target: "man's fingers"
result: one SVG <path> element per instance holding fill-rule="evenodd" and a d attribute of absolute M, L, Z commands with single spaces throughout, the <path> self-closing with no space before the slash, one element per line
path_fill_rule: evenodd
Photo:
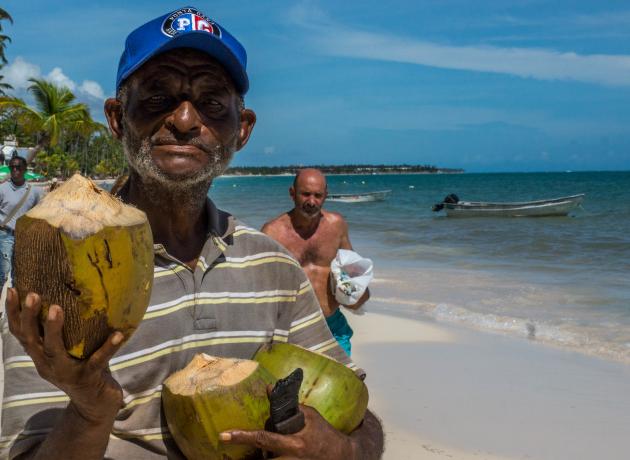
<path fill-rule="evenodd" d="M 8 322 L 10 331 L 15 335 L 20 333 L 20 310 L 19 297 L 16 288 L 8 288 L 7 293 L 5 305 L 6 312 L 8 317 Z"/>
<path fill-rule="evenodd" d="M 253 446 L 263 450 L 270 451 L 282 455 L 295 455 L 299 456 L 301 449 L 301 442 L 298 442 L 295 438 L 267 431 L 242 431 L 239 430 L 235 431 L 224 432 L 220 434 L 220 441 L 233 444 L 245 444 Z"/>
<path fill-rule="evenodd" d="M 20 315 L 20 339 L 27 345 L 32 345 L 41 343 L 41 337 L 39 327 L 39 315 L 41 307 L 41 300 L 38 294 L 33 293 L 29 293 L 25 299 L 24 306 L 21 310 Z"/>
<path fill-rule="evenodd" d="M 89 366 L 95 369 L 101 369 L 107 366 L 109 361 L 118 350 L 123 343 L 124 337 L 123 333 L 119 331 L 116 331 L 110 335 L 105 343 L 97 350 L 93 353 L 88 362 Z"/>
<path fill-rule="evenodd" d="M 48 315 L 44 324 L 44 353 L 49 358 L 61 355 L 66 356 L 65 348 L 63 340 L 62 331 L 64 318 L 62 309 L 57 305 L 51 305 L 48 312 Z"/>

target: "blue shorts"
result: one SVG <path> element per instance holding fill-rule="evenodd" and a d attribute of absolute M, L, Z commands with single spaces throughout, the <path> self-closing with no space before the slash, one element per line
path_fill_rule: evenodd
<path fill-rule="evenodd" d="M 347 321 L 340 309 L 337 309 L 332 315 L 326 318 L 328 326 L 332 333 L 332 334 L 339 344 L 344 350 L 349 357 L 351 354 L 351 345 L 350 340 L 353 335 L 353 331 Z"/>

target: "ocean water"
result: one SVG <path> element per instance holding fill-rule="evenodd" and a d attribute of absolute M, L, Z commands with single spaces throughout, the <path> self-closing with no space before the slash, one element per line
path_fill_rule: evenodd
<path fill-rule="evenodd" d="M 569 172 L 555 173 L 424 175 L 350 175 L 328 176 L 330 193 L 348 193 L 389 189 L 393 191 L 385 202 L 351 204 L 327 202 L 325 208 L 343 213 L 349 224 L 351 240 L 356 250 L 375 261 L 375 277 L 372 302 L 406 315 L 428 315 L 442 321 L 460 322 L 473 327 L 497 331 L 630 363 L 630 172 Z M 291 208 L 288 192 L 292 176 L 270 177 L 223 177 L 216 180 L 210 194 L 216 203 L 253 227 L 260 228 L 265 221 Z M 431 206 L 450 193 L 455 193 L 464 201 L 522 201 L 586 193 L 582 208 L 567 217 L 529 218 L 450 218 L 431 212 Z"/>

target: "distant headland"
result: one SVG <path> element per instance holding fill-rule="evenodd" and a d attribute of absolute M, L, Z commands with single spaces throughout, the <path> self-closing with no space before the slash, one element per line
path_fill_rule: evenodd
<path fill-rule="evenodd" d="M 440 168 L 430 165 L 410 165 L 406 164 L 394 165 L 348 164 L 350 165 L 316 165 L 262 166 L 237 166 L 228 168 L 225 175 L 293 175 L 299 170 L 307 167 L 320 169 L 324 174 L 455 174 L 464 173 L 464 169 Z"/>

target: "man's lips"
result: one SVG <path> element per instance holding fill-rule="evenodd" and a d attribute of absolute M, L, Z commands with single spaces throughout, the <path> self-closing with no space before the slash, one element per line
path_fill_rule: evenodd
<path fill-rule="evenodd" d="M 205 155 L 205 151 L 202 149 L 196 146 L 188 144 L 183 145 L 179 144 L 168 144 L 158 144 L 154 146 L 154 150 L 160 153 L 165 153 L 174 155 L 185 156 L 190 156 Z"/>

